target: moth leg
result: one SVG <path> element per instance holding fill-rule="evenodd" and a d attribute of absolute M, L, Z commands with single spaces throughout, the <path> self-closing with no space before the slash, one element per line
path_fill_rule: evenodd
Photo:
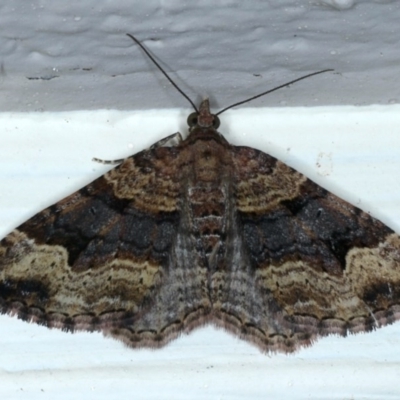
<path fill-rule="evenodd" d="M 103 164 L 110 164 L 114 165 L 123 163 L 126 159 L 127 158 L 112 160 L 105 160 L 94 157 L 93 159 L 92 157 L 92 161 Z"/>
<path fill-rule="evenodd" d="M 173 147 L 179 144 L 183 140 L 181 135 L 179 131 L 167 137 L 160 140 L 152 145 L 149 149 L 152 150 L 161 147 Z M 91 161 L 97 162 L 103 164 L 110 164 L 114 165 L 123 163 L 127 158 L 112 160 L 105 160 L 94 157 Z"/>
<path fill-rule="evenodd" d="M 179 144 L 183 140 L 181 135 L 180 132 L 177 132 L 164 138 L 153 144 L 150 148 L 151 150 L 154 149 L 161 147 L 173 147 Z"/>

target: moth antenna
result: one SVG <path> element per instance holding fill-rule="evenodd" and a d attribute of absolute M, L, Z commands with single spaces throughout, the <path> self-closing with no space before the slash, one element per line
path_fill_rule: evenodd
<path fill-rule="evenodd" d="M 184 98 L 188 99 L 187 100 L 192 106 L 196 112 L 197 113 L 199 112 L 193 101 L 185 94 L 169 76 L 145 47 L 132 35 L 128 33 L 126 35 L 132 39 L 145 53 L 149 58 L 163 74 L 168 80 Z"/>
<path fill-rule="evenodd" d="M 214 115 L 219 115 L 224 112 L 234 107 L 251 101 L 255 99 L 275 91 L 285 87 L 302 80 L 310 77 L 316 75 L 331 71 L 335 71 L 332 69 L 327 69 L 312 73 L 311 73 L 291 81 L 274 88 L 259 94 L 252 97 L 239 102 L 233 104 L 223 109 Z"/>

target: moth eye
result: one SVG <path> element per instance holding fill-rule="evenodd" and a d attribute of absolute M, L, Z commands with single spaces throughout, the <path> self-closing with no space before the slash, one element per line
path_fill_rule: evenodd
<path fill-rule="evenodd" d="M 214 118 L 213 123 L 213 128 L 217 129 L 220 125 L 220 119 L 217 117 L 219 116 L 213 115 Z"/>
<path fill-rule="evenodd" d="M 190 127 L 196 126 L 198 122 L 198 114 L 196 113 L 192 113 L 188 116 L 187 121 L 187 123 L 189 126 Z"/>

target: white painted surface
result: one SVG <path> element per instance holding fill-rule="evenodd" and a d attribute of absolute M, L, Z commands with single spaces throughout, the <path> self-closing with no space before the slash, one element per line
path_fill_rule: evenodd
<path fill-rule="evenodd" d="M 222 116 L 221 131 L 232 144 L 253 146 L 284 160 L 330 190 L 369 212 L 400 233 L 400 138 L 400 107 L 392 105 L 400 102 L 399 68 L 400 62 L 399 29 L 400 1 L 319 0 L 306 2 L 253 0 L 185 2 L 181 0 L 157 1 L 95 0 L 59 2 L 40 0 L 3 0 L 0 5 L 0 111 L 12 113 L 0 115 L 0 237 L 30 216 L 101 175 L 108 168 L 90 161 L 93 156 L 112 159 L 131 154 L 178 130 L 184 132 L 188 109 L 138 112 L 88 111 L 101 109 L 142 110 L 188 106 L 125 35 L 132 32 L 148 46 L 183 89 L 196 101 L 208 94 L 217 109 L 304 74 L 326 68 L 335 68 L 335 72 L 316 77 L 249 104 L 253 107 L 285 107 L 289 108 L 243 109 Z M 98 334 L 65 334 L 0 315 L 0 398 L 9 399 L 132 399 L 314 399 L 400 399 L 400 323 L 366 335 L 343 338 L 329 337 L 291 356 L 261 354 L 257 349 L 211 327 L 201 329 L 158 351 L 134 351 Z M 380 104 L 386 107 L 314 108 L 323 105 L 363 105 Z"/>
<path fill-rule="evenodd" d="M 263 355 L 255 348 L 222 331 L 207 327 L 180 338 L 161 350 L 130 350 L 120 343 L 97 334 L 80 333 L 73 335 L 22 322 L 8 316 L 0 316 L 0 398 L 23 399 L 85 398 L 90 399 L 240 399 L 244 398 L 259 399 L 396 399 L 400 397 L 400 323 L 375 332 L 346 338 L 328 337 L 293 355 Z M 376 216 L 400 232 L 400 183 L 397 176 L 400 166 L 400 106 L 253 109 L 239 110 L 222 116 L 221 132 L 232 144 L 253 146 L 280 158 L 330 190 Z M 123 112 L 112 111 L 0 115 L 0 125 L 6 133 L 0 137 L 2 156 L 0 160 L 0 237 L 31 215 L 91 181 L 109 168 L 90 161 L 93 156 L 112 160 L 134 153 L 177 130 L 185 132 L 185 121 L 189 110 L 167 110 L 163 111 Z"/>

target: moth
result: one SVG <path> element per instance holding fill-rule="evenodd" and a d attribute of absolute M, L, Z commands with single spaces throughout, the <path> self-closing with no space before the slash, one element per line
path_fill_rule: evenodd
<path fill-rule="evenodd" d="M 121 161 L 119 165 L 85 187 L 37 214 L 17 228 L 0 242 L 0 312 L 16 316 L 24 320 L 67 331 L 100 331 L 133 347 L 161 347 L 180 335 L 206 324 L 214 324 L 256 345 L 264 352 L 291 352 L 313 343 L 317 338 L 331 334 L 345 335 L 374 329 L 400 319 L 400 237 L 381 222 L 326 190 L 272 156 L 249 147 L 231 145 L 218 130 L 219 116 L 211 113 L 208 100 L 202 101 L 198 109 L 188 97 L 177 88 L 190 102 L 196 111 L 188 117 L 189 133 L 184 140 L 179 132 L 162 140 L 149 148 Z M 129 35 L 143 49 L 166 76 L 171 80 L 137 39 Z M 287 84 L 247 100 L 261 96 Z"/>

